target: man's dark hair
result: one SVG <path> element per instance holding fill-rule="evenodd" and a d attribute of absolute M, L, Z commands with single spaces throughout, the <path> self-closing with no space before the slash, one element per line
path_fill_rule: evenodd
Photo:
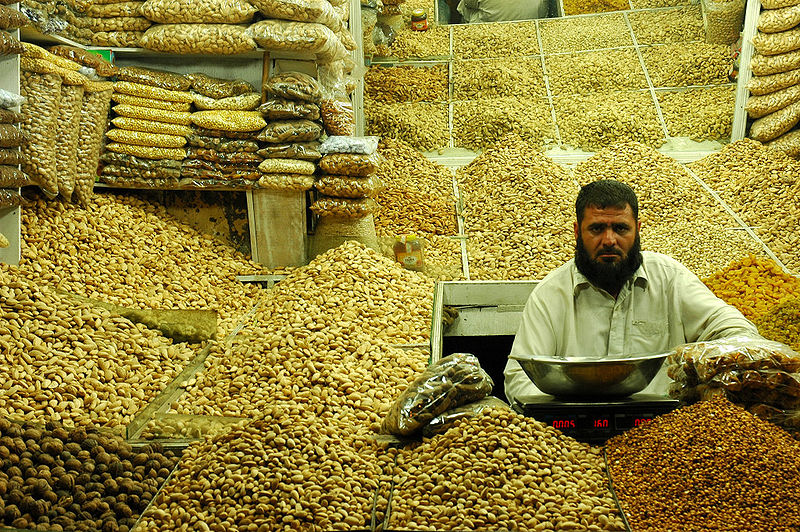
<path fill-rule="evenodd" d="M 638 221 L 638 201 L 635 193 L 631 187 L 624 183 L 610 179 L 605 179 L 592 182 L 582 187 L 577 197 L 575 205 L 577 220 L 579 227 L 582 222 L 586 207 L 591 206 L 599 208 L 615 207 L 624 209 L 626 205 L 630 205 L 633 213 L 634 220 Z"/>

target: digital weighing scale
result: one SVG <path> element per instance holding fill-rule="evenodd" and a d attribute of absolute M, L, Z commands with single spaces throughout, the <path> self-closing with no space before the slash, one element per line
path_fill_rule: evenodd
<path fill-rule="evenodd" d="M 563 398 L 558 398 L 551 395 L 543 395 L 530 402 L 524 403 L 515 402 L 512 406 L 515 411 L 558 429 L 566 435 L 586 443 L 601 444 L 610 438 L 647 422 L 657 416 L 670 412 L 679 406 L 679 401 L 662 396 L 638 393 L 627 397 L 615 398 L 600 398 L 596 400 L 586 400 Z"/>

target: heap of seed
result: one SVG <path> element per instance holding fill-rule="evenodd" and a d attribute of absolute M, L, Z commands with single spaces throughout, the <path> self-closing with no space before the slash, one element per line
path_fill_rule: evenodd
<path fill-rule="evenodd" d="M 606 447 L 608 464 L 616 493 L 632 529 L 642 532 L 672 530 L 793 530 L 800 527 L 800 505 L 796 504 L 800 493 L 800 444 L 782 429 L 758 418 L 723 398 L 716 398 L 686 407 L 656 418 L 650 422 L 609 440 Z"/>

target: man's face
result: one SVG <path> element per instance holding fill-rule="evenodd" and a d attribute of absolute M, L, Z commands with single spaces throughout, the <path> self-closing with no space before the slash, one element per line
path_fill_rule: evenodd
<path fill-rule="evenodd" d="M 627 280 L 631 278 L 641 263 L 639 236 L 640 223 L 635 220 L 630 206 L 626 204 L 625 208 L 613 207 L 602 208 L 590 206 L 585 209 L 583 219 L 580 225 L 574 224 L 576 239 L 576 253 L 575 262 L 578 269 L 590 282 L 615 296 Z"/>

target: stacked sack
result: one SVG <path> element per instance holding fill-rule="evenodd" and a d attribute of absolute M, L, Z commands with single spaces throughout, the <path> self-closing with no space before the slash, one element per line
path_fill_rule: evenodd
<path fill-rule="evenodd" d="M 800 158 L 800 130 L 797 126 L 800 121 L 800 0 L 763 0 L 757 26 L 758 30 L 752 41 L 757 52 L 751 59 L 750 66 L 753 76 L 746 86 L 750 92 L 746 107 L 749 117 L 754 120 L 750 128 L 749 138 L 757 140 L 794 158 Z"/>
<path fill-rule="evenodd" d="M 18 166 L 24 162 L 20 147 L 26 142 L 27 138 L 20 130 L 19 125 L 23 118 L 21 114 L 15 111 L 23 102 L 22 96 L 0 88 L 0 208 L 17 206 L 23 202 L 18 192 L 19 187 L 31 184 L 30 178 L 20 171 Z M 3 30 L 14 29 L 27 23 L 27 18 L 19 12 L 4 6 L 0 6 L 0 26 Z M 18 55 L 24 51 L 23 45 L 7 31 L 0 31 L 0 56 Z M 9 243 L 5 237 L 0 234 L 0 247 L 8 247 Z"/>
<path fill-rule="evenodd" d="M 670 395 L 686 403 L 709 399 L 722 394 L 731 401 L 744 407 L 760 417 L 791 430 L 800 431 L 800 355 L 784 344 L 759 338 L 733 337 L 713 341 L 692 343 L 679 346 L 666 357 L 667 374 L 675 381 L 670 386 Z"/>
<path fill-rule="evenodd" d="M 256 153 L 259 147 L 253 137 L 266 123 L 256 110 L 260 102 L 260 93 L 249 83 L 243 80 L 227 80 L 211 77 L 201 73 L 186 75 L 192 82 L 192 95 L 196 111 L 193 115 L 193 121 L 198 128 L 190 136 L 187 157 L 182 164 L 182 177 L 197 180 L 213 179 L 230 183 L 255 182 L 261 177 L 257 167 L 264 158 Z"/>
<path fill-rule="evenodd" d="M 314 185 L 315 161 L 321 157 L 318 140 L 324 131 L 320 121 L 320 102 L 322 98 L 322 89 L 316 80 L 307 74 L 296 72 L 278 73 L 268 79 L 262 89 L 266 93 L 267 99 L 258 109 L 267 122 L 266 127 L 255 137 L 264 146 L 258 151 L 265 159 L 258 167 L 262 174 L 258 184 L 262 187 L 283 190 L 309 190 Z"/>
<path fill-rule="evenodd" d="M 250 22 L 257 10 L 245 0 L 145 0 L 141 13 L 151 21 L 157 23 L 145 32 L 141 40 L 141 46 L 157 51 L 182 54 L 192 53 L 201 54 L 233 54 L 249 52 L 256 49 L 256 44 L 251 37 L 245 35 L 246 28 L 243 24 Z"/>
<path fill-rule="evenodd" d="M 108 139 L 102 159 L 104 165 L 100 173 L 104 181 L 113 181 L 117 178 L 178 179 L 180 175 L 180 163 L 186 156 L 187 137 L 191 134 L 191 109 L 192 96 L 188 89 L 191 83 L 187 78 L 176 73 L 138 67 L 122 67 L 116 73 L 112 98 L 116 104 L 112 109 L 116 115 L 111 121 L 112 127 L 105 133 Z"/>
<path fill-rule="evenodd" d="M 87 11 L 92 4 L 87 0 L 57 0 L 55 3 L 55 11 L 52 17 L 58 21 L 58 28 L 53 33 L 63 36 L 83 45 L 92 45 L 92 38 L 94 33 L 89 27 L 90 23 L 87 15 Z"/>
<path fill-rule="evenodd" d="M 91 37 L 92 45 L 97 46 L 122 47 L 138 47 L 145 30 L 153 24 L 141 14 L 142 1 L 98 0 L 92 0 L 86 11 L 86 23 L 88 28 L 92 33 Z"/>
<path fill-rule="evenodd" d="M 355 239 L 369 246 L 378 247 L 373 214 L 379 207 L 373 198 L 381 188 L 376 173 L 380 164 L 380 155 L 376 153 L 379 137 L 364 137 L 330 136 L 320 146 L 320 151 L 323 155 L 319 162 L 320 171 L 325 172 L 314 185 L 320 195 L 311 205 L 311 210 L 320 217 L 315 236 L 314 255 L 347 240 Z"/>

